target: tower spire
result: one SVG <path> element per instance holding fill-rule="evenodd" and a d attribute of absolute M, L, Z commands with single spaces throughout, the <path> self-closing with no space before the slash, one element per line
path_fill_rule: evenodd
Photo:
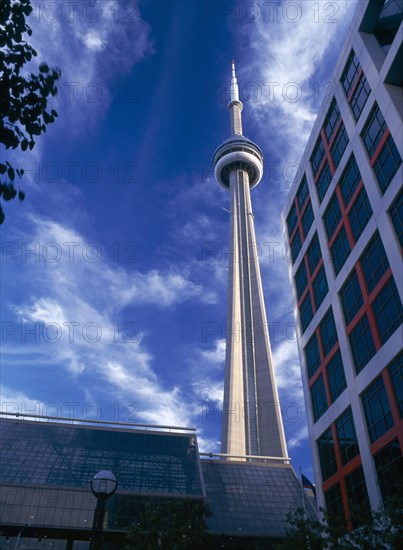
<path fill-rule="evenodd" d="M 228 105 L 228 108 L 230 112 L 231 128 L 231 135 L 242 135 L 242 119 L 241 114 L 243 107 L 243 105 L 239 98 L 239 90 L 235 70 L 235 63 L 232 59 L 232 72 L 230 88 L 230 101 Z"/>
<path fill-rule="evenodd" d="M 216 151 L 214 156 L 215 176 L 218 182 L 230 192 L 230 241 L 227 325 L 222 436 L 222 453 L 233 455 L 248 455 L 288 457 L 273 366 L 259 263 L 256 251 L 256 241 L 250 194 L 250 189 L 258 184 L 263 174 L 263 154 L 258 146 L 242 135 L 241 114 L 242 108 L 233 61 L 231 81 L 231 99 L 228 106 L 231 120 L 231 136 Z"/>
<path fill-rule="evenodd" d="M 231 102 L 234 101 L 238 101 L 239 103 L 239 92 L 237 80 L 235 70 L 235 63 L 233 59 L 232 62 L 232 69 L 231 86 L 231 90 L 230 88 L 231 94 Z"/>

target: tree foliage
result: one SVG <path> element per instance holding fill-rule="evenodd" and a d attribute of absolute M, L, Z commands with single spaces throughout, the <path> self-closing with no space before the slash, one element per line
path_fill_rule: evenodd
<path fill-rule="evenodd" d="M 41 63 L 37 74 L 24 72 L 24 66 L 37 56 L 37 52 L 24 38 L 24 34 L 31 36 L 33 32 L 25 21 L 32 11 L 30 0 L 1 0 L 0 9 L 0 142 L 8 149 L 32 150 L 35 145 L 35 138 L 45 132 L 47 125 L 53 123 L 59 114 L 53 109 L 48 109 L 48 98 L 57 94 L 56 82 L 61 77 L 61 71 L 56 68 L 51 68 L 45 63 Z M 23 170 L 14 168 L 11 163 L 2 160 L 0 164 L 0 198 L 6 202 L 18 196 L 21 201 L 25 196 L 24 192 L 15 188 L 15 179 L 23 176 Z M 0 203 L 0 225 L 6 217 Z"/>
<path fill-rule="evenodd" d="M 275 550 L 400 550 L 403 546 L 403 495 L 398 494 L 386 500 L 385 505 L 374 511 L 369 510 L 367 506 L 363 505 L 351 506 L 352 523 L 360 526 L 351 530 L 343 519 L 329 513 L 322 509 L 323 521 L 307 519 L 302 509 L 289 513 L 287 519 L 289 526 L 287 532 L 288 538 Z"/>
<path fill-rule="evenodd" d="M 211 544 L 214 539 L 208 534 L 207 525 L 205 519 L 210 513 L 205 504 L 199 501 L 185 500 L 171 500 L 164 507 L 148 504 L 140 518 L 134 522 L 128 534 L 126 543 L 125 550 L 132 550 L 140 548 L 146 550 L 164 549 L 169 550 L 203 550 L 207 548 L 212 548 Z"/>

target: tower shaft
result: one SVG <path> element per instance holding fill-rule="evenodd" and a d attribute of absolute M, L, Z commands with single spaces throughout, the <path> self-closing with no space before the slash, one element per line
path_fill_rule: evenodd
<path fill-rule="evenodd" d="M 230 224 L 228 306 L 224 393 L 224 402 L 222 436 L 222 452 L 237 455 L 287 456 L 287 452 L 277 390 L 275 381 L 263 294 L 250 196 L 248 172 L 235 169 L 230 174 L 231 219 Z"/>

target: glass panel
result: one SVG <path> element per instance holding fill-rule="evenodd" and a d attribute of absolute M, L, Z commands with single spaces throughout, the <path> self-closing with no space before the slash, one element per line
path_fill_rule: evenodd
<path fill-rule="evenodd" d="M 309 324 L 313 317 L 313 312 L 311 299 L 309 291 L 300 306 L 300 315 L 302 332 L 304 332 Z"/>
<path fill-rule="evenodd" d="M 368 293 L 370 294 L 389 267 L 389 263 L 378 231 L 377 230 L 361 256 L 360 261 Z"/>
<path fill-rule="evenodd" d="M 309 378 L 311 378 L 316 371 L 320 365 L 320 356 L 318 342 L 316 332 L 310 339 L 307 344 L 305 348 L 305 354 Z"/>
<path fill-rule="evenodd" d="M 378 146 L 387 128 L 384 118 L 376 103 L 364 127 L 363 131 L 361 135 L 370 158 L 372 157 Z"/>
<path fill-rule="evenodd" d="M 327 402 L 326 395 L 323 378 L 322 373 L 314 383 L 310 389 L 311 396 L 311 400 L 313 408 L 314 421 L 316 422 L 320 417 L 327 409 Z"/>
<path fill-rule="evenodd" d="M 350 323 L 363 304 L 363 299 L 358 279 L 356 270 L 354 269 L 344 284 L 339 294 L 341 300 L 345 321 L 346 327 Z"/>
<path fill-rule="evenodd" d="M 337 351 L 329 362 L 326 367 L 328 379 L 332 402 L 334 402 L 346 387 L 346 381 L 345 377 L 343 364 L 341 354 L 339 349 Z"/>
<path fill-rule="evenodd" d="M 351 250 L 344 225 L 341 228 L 330 249 L 334 268 L 336 275 L 338 274 L 347 259 L 349 255 Z"/>
<path fill-rule="evenodd" d="M 385 193 L 402 162 L 401 157 L 393 140 L 392 136 L 389 136 L 382 150 L 374 164 L 373 168 L 377 177 L 378 183 L 383 194 Z"/>
<path fill-rule="evenodd" d="M 372 215 L 372 210 L 366 191 L 363 186 L 351 209 L 348 216 L 351 228 L 355 241 L 357 241 Z"/>
<path fill-rule="evenodd" d="M 323 351 L 325 357 L 331 350 L 338 340 L 335 322 L 333 315 L 331 307 L 323 318 L 319 326 L 322 341 L 322 345 Z"/>
<path fill-rule="evenodd" d="M 322 265 L 318 272 L 316 277 L 313 282 L 313 289 L 316 307 L 317 310 L 325 298 L 328 291 L 328 286 L 324 266 Z"/>
<path fill-rule="evenodd" d="M 337 435 L 339 441 L 342 464 L 344 465 L 351 461 L 356 456 L 359 454 L 359 448 L 351 409 L 350 407 L 337 419 L 336 424 Z"/>
<path fill-rule="evenodd" d="M 403 311 L 401 302 L 397 288 L 393 277 L 391 277 L 380 292 L 379 294 L 372 304 L 372 308 L 381 341 L 383 345 L 402 323 Z"/>
<path fill-rule="evenodd" d="M 321 172 L 316 184 L 318 195 L 319 200 L 321 203 L 331 182 L 332 178 L 328 162 L 326 161 Z"/>
<path fill-rule="evenodd" d="M 305 261 L 303 260 L 295 275 L 295 283 L 298 299 L 301 297 L 308 283 L 307 273 L 305 263 Z"/>
<path fill-rule="evenodd" d="M 322 478 L 323 482 L 337 472 L 337 465 L 335 453 L 332 433 L 330 427 L 318 438 L 317 443 L 320 462 L 321 468 Z"/>
<path fill-rule="evenodd" d="M 362 401 L 366 419 L 368 431 L 371 443 L 378 439 L 382 435 L 393 426 L 393 421 L 391 411 L 382 376 L 380 376 L 372 383 L 362 395 Z"/>
<path fill-rule="evenodd" d="M 311 276 L 312 276 L 322 256 L 318 237 L 316 232 L 307 251 L 307 255 L 309 268 Z"/>
<path fill-rule="evenodd" d="M 337 135 L 331 148 L 331 153 L 333 160 L 334 165 L 336 169 L 339 164 L 345 150 L 347 146 L 349 140 L 348 139 L 347 133 L 343 123 L 342 123 L 339 130 Z"/>
<path fill-rule="evenodd" d="M 361 176 L 354 155 L 352 155 L 347 163 L 346 168 L 340 180 L 339 185 L 343 198 L 344 203 L 346 207 L 347 207 L 358 185 L 361 180 Z"/>
<path fill-rule="evenodd" d="M 403 418 L 403 352 L 401 352 L 391 363 L 388 367 L 397 404 L 399 408 L 401 418 Z"/>
<path fill-rule="evenodd" d="M 305 174 L 298 189 L 297 194 L 297 198 L 300 210 L 301 211 L 305 203 L 306 199 L 309 195 L 307 180 Z"/>
<path fill-rule="evenodd" d="M 357 374 L 364 368 L 371 358 L 375 355 L 376 351 L 367 315 L 365 314 L 350 333 L 349 336 L 350 345 L 356 372 Z"/>
<path fill-rule="evenodd" d="M 342 85 L 344 90 L 347 97 L 350 95 L 352 89 L 360 68 L 360 65 L 358 59 L 355 54 L 353 50 L 352 50 L 349 57 L 342 75 L 341 80 Z"/>

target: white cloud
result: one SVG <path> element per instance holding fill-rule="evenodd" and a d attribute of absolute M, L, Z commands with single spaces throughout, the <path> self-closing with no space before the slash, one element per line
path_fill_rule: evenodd
<path fill-rule="evenodd" d="M 103 254 L 98 259 L 94 248 L 90 249 L 88 241 L 77 231 L 53 221 L 38 219 L 30 221 L 32 234 L 23 242 L 27 249 L 33 249 L 36 242 L 39 257 L 33 260 L 30 270 L 23 269 L 17 278 L 33 297 L 8 306 L 14 313 L 21 331 L 28 327 L 34 334 L 17 343 L 12 340 L 4 345 L 3 369 L 12 364 L 22 368 L 26 365 L 26 354 L 29 353 L 31 362 L 43 366 L 42 376 L 46 376 L 46 369 L 64 369 L 79 381 L 82 376 L 90 375 L 92 380 L 89 393 L 98 397 L 109 387 L 115 397 L 134 404 L 138 409 L 138 416 L 144 422 L 175 425 L 190 425 L 198 412 L 191 399 L 177 387 L 167 387 L 161 382 L 153 365 L 153 359 L 144 342 L 144 334 L 135 323 L 127 323 L 122 313 L 124 308 L 137 306 L 141 303 L 147 303 L 158 309 L 170 307 L 188 300 L 209 302 L 214 296 L 180 274 L 170 271 L 165 272 L 154 270 L 145 273 L 114 266 Z M 16 256 L 12 259 L 17 273 L 21 258 Z M 30 280 L 23 280 L 28 275 Z"/>
<path fill-rule="evenodd" d="M 304 424 L 293 436 L 288 439 L 288 448 L 290 449 L 294 449 L 301 446 L 303 443 L 307 442 L 308 438 L 308 428 L 306 423 L 304 423 Z"/>
<path fill-rule="evenodd" d="M 272 15 L 277 24 L 268 24 L 267 17 L 262 17 L 254 23 L 253 32 L 250 32 L 250 25 L 246 25 L 241 32 L 250 49 L 247 51 L 249 60 L 253 54 L 254 63 L 249 63 L 242 76 L 245 84 L 254 83 L 260 91 L 258 100 L 250 103 L 254 115 L 262 126 L 270 128 L 270 136 L 274 131 L 280 139 L 283 158 L 295 161 L 299 159 L 307 140 L 324 94 L 326 82 L 319 82 L 318 69 L 326 66 L 327 78 L 330 78 L 328 58 L 336 53 L 346 32 L 358 0 L 339 0 L 328 5 L 317 3 L 318 13 L 305 2 L 295 3 L 300 13 L 292 14 L 287 12 L 282 4 L 276 3 L 275 11 Z M 268 143 L 272 148 L 276 147 L 276 143 Z M 329 8 L 334 7 L 334 13 L 329 12 Z"/>
<path fill-rule="evenodd" d="M 200 352 L 203 359 L 209 362 L 214 364 L 216 366 L 221 366 L 225 359 L 225 355 L 226 345 L 225 339 L 219 339 L 221 340 L 216 340 L 214 344 L 216 346 L 211 350 L 203 350 Z"/>
<path fill-rule="evenodd" d="M 46 407 L 45 403 L 38 399 L 32 398 L 22 391 L 16 390 L 5 385 L 0 385 L 0 411 L 7 413 L 32 414 L 40 416 Z"/>
<path fill-rule="evenodd" d="M 279 389 L 286 398 L 286 401 L 295 401 L 298 403 L 303 402 L 303 396 L 300 369 L 297 344 L 293 341 L 283 340 L 280 344 L 275 347 L 273 354 L 273 359 L 277 384 Z"/>
<path fill-rule="evenodd" d="M 97 125 L 113 98 L 111 86 L 113 77 L 120 74 L 126 74 L 143 58 L 153 52 L 149 25 L 141 19 L 137 3 L 131 0 L 99 0 L 81 5 L 75 1 L 61 2 L 59 6 L 51 5 L 45 0 L 35 1 L 34 12 L 28 20 L 33 32 L 30 42 L 38 53 L 38 63 L 45 61 L 52 67 L 57 65 L 62 71 L 62 77 L 58 84 L 59 96 L 52 102 L 61 116 L 57 123 L 69 132 L 83 132 L 83 120 L 87 129 Z"/>

